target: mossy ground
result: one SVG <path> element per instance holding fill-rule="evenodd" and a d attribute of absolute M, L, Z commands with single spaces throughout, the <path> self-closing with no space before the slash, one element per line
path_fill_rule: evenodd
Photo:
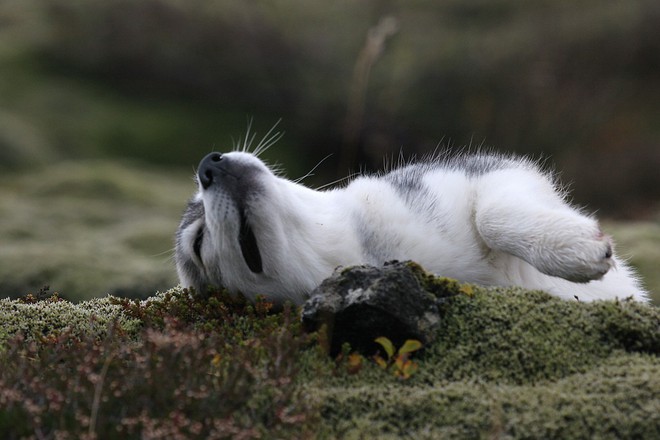
<path fill-rule="evenodd" d="M 406 381 L 377 366 L 368 356 L 351 367 L 346 359 L 332 360 L 318 347 L 315 337 L 301 333 L 295 310 L 273 313 L 265 302 L 250 305 L 218 292 L 201 301 L 176 288 L 141 302 L 108 298 L 77 304 L 49 300 L 27 304 L 17 300 L 0 302 L 4 370 L 0 374 L 3 398 L 0 402 L 0 425 L 13 438 L 38 432 L 97 433 L 100 438 L 137 437 L 139 432 L 166 432 L 192 438 L 244 435 L 247 439 L 274 432 L 280 438 L 657 438 L 660 434 L 660 313 L 657 307 L 630 302 L 579 303 L 559 300 L 546 294 L 515 289 L 483 289 L 470 286 L 473 293 L 454 296 L 443 304 L 443 321 L 436 340 L 414 359 L 419 369 Z M 101 318 L 84 321 L 91 314 L 121 321 L 111 332 L 100 331 Z M 68 396 L 75 405 L 76 419 L 62 419 L 69 409 L 57 396 Z M 55 412 L 38 412 L 29 404 L 38 401 Z M 97 390 L 98 400 L 83 397 Z M 98 385 L 101 374 L 106 375 L 105 384 Z M 73 378 L 63 381 L 63 371 Z"/>
<path fill-rule="evenodd" d="M 459 295 L 446 303 L 438 339 L 418 360 L 420 369 L 407 381 L 384 377 L 379 370 L 313 383 L 314 393 L 322 397 L 322 418 L 331 438 L 642 438 L 660 435 L 660 359 L 660 314 L 656 308 L 629 302 L 599 302 L 590 304 L 561 301 L 544 293 L 510 289 L 474 289 L 471 296 Z"/>

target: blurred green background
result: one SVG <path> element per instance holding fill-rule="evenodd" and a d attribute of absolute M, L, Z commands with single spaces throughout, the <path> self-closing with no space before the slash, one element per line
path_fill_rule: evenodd
<path fill-rule="evenodd" d="M 652 291 L 660 292 L 660 28 L 660 3 L 656 0 L 442 0 L 363 0 L 330 2 L 317 0 L 0 0 L 0 296 L 18 296 L 47 285 L 74 300 L 111 293 L 140 298 L 177 283 L 172 260 L 173 235 L 186 200 L 194 191 L 193 169 L 206 152 L 228 150 L 245 132 L 248 119 L 254 119 L 253 129 L 264 135 L 277 120 L 285 137 L 264 156 L 272 163 L 280 163 L 290 178 L 303 176 L 327 155 L 332 154 L 305 182 L 314 187 L 361 169 L 381 169 L 384 157 L 427 153 L 443 147 L 481 146 L 546 158 L 571 188 L 575 202 L 606 219 L 606 230 L 618 240 L 620 252 L 639 268 Z"/>

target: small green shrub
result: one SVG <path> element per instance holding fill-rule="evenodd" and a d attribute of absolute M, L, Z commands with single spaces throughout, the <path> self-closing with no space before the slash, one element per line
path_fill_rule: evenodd
<path fill-rule="evenodd" d="M 55 336 L 61 333 L 66 333 L 72 336 L 81 337 L 101 338 L 105 336 L 111 324 L 127 333 L 135 333 L 141 325 L 139 321 L 124 314 L 120 306 L 113 304 L 113 297 L 99 298 L 77 304 L 62 299 L 56 294 L 46 296 L 43 291 L 35 295 L 29 294 L 18 300 L 0 299 L 0 323 L 2 323 L 2 332 L 0 332 L 0 347 L 13 335 L 20 335 L 27 341 L 37 340 L 41 338 Z"/>
<path fill-rule="evenodd" d="M 409 359 L 411 353 L 420 350 L 422 346 L 421 342 L 414 340 L 406 340 L 404 344 L 397 350 L 389 339 L 383 337 L 379 337 L 374 341 L 382 346 L 385 351 L 387 358 L 376 355 L 374 359 L 378 366 L 385 370 L 391 370 L 396 377 L 403 379 L 407 379 L 418 370 L 418 364 Z"/>
<path fill-rule="evenodd" d="M 586 303 L 563 301 L 546 294 L 515 289 L 487 289 L 471 286 L 471 295 L 456 295 L 443 299 L 441 324 L 436 339 L 411 361 L 406 355 L 418 346 L 413 343 L 398 349 L 381 339 L 385 353 L 380 366 L 346 347 L 334 362 L 321 349 L 323 334 L 303 335 L 297 312 L 289 307 L 276 311 L 262 299 L 253 304 L 222 291 L 211 292 L 204 298 L 179 287 L 142 301 L 114 298 L 72 304 L 46 292 L 17 300 L 0 302 L 0 431 L 7 439 L 30 438 L 384 438 L 656 438 L 660 433 L 660 362 L 658 358 L 660 335 L 660 309 L 628 301 Z"/>
<path fill-rule="evenodd" d="M 299 351 L 308 343 L 308 336 L 302 334 L 295 314 L 290 308 L 276 314 L 269 313 L 270 305 L 262 300 L 253 305 L 222 292 L 213 293 L 207 300 L 197 297 L 184 290 L 175 289 L 142 302 L 114 298 L 105 304 L 106 310 L 114 310 L 115 316 L 105 324 L 105 333 L 53 326 L 41 336 L 18 331 L 6 341 L 0 361 L 5 367 L 0 372 L 0 431 L 11 438 L 30 437 L 89 438 L 262 438 L 267 435 L 279 438 L 309 438 L 315 418 L 315 403 L 297 384 Z M 120 325 L 120 320 L 139 321 L 142 329 L 130 332 Z M 43 301 L 29 306 L 69 304 L 65 301 Z M 85 305 L 89 309 L 100 311 L 96 307 Z"/>

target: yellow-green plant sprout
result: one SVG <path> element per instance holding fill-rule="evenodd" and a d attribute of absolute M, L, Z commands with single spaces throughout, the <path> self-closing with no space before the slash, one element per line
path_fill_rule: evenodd
<path fill-rule="evenodd" d="M 375 339 L 375 342 L 381 345 L 385 351 L 388 357 L 388 360 L 392 358 L 394 356 L 395 352 L 395 348 L 391 341 L 388 338 L 384 337 L 380 337 Z"/>
<path fill-rule="evenodd" d="M 378 366 L 385 370 L 392 369 L 393 374 L 399 378 L 403 379 L 407 379 L 418 370 L 418 364 L 414 362 L 410 359 L 410 355 L 422 348 L 422 343 L 417 340 L 406 340 L 402 346 L 397 350 L 392 342 L 386 337 L 375 338 L 375 342 L 382 346 L 386 353 L 388 359 L 384 359 L 377 355 L 373 357 Z"/>

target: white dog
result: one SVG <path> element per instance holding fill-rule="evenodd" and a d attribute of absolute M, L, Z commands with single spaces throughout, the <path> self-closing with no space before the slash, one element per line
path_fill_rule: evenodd
<path fill-rule="evenodd" d="M 633 297 L 637 301 L 647 301 L 647 296 L 631 269 L 614 256 L 610 239 L 602 233 L 596 220 L 569 205 L 551 177 L 529 160 L 490 154 L 461 155 L 453 158 L 435 158 L 403 166 L 383 175 L 358 177 L 342 188 L 324 191 L 314 190 L 275 175 L 256 155 L 239 151 L 223 154 L 212 152 L 201 161 L 197 175 L 199 190 L 189 203 L 176 235 L 176 263 L 181 284 L 204 293 L 209 286 L 223 286 L 252 298 L 260 294 L 275 302 L 290 301 L 301 305 L 309 293 L 338 267 L 362 264 L 379 265 L 391 260 L 414 260 L 435 274 L 481 285 L 512 286 L 543 290 L 562 298 L 584 301 Z"/>

